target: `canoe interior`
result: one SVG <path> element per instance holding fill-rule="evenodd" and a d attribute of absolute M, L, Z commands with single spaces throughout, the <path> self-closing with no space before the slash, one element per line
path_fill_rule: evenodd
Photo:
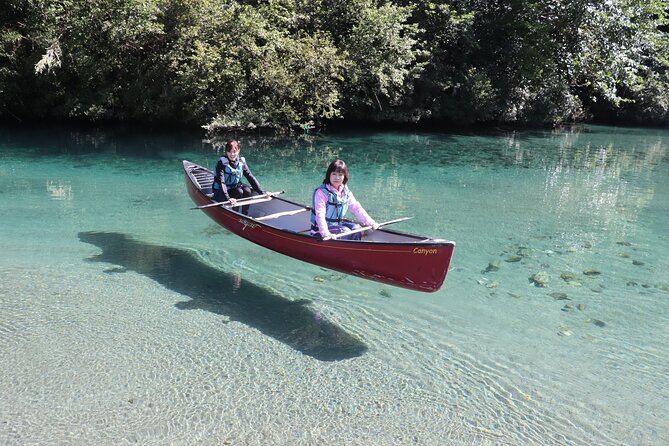
<path fill-rule="evenodd" d="M 258 220 L 267 225 L 280 230 L 288 231 L 309 236 L 311 223 L 311 207 L 289 201 L 278 196 L 269 201 L 249 205 L 248 217 Z M 429 238 L 387 229 L 382 229 L 375 231 L 364 231 L 362 242 L 393 243 L 409 243 L 413 244 L 420 243 L 434 243 L 447 242 L 446 240 Z M 213 203 L 212 192 L 213 175 L 212 171 L 192 163 L 188 164 L 185 163 L 186 169 L 194 183 Z M 359 241 L 349 241 L 353 243 L 362 243 Z M 232 210 L 242 210 L 238 208 Z"/>

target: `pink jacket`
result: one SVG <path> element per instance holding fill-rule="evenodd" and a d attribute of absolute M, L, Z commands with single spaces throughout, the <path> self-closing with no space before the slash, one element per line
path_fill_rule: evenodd
<path fill-rule="evenodd" d="M 319 232 L 322 237 L 326 237 L 330 235 L 325 217 L 328 198 L 328 195 L 320 188 L 316 190 L 314 198 L 314 209 Z M 349 188 L 349 199 L 348 208 L 361 223 L 366 226 L 370 226 L 376 224 L 376 223 L 367 213 L 357 200 Z M 330 191 L 334 192 L 341 198 L 345 185 L 341 186 L 340 190 L 336 190 L 332 185 L 328 184 L 326 186 Z"/>

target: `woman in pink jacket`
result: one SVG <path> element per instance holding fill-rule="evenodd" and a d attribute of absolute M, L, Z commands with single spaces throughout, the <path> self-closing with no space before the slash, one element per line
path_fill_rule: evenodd
<path fill-rule="evenodd" d="M 312 202 L 311 229 L 313 235 L 319 235 L 324 239 L 331 239 L 333 234 L 342 234 L 360 228 L 359 224 L 343 219 L 349 209 L 364 226 L 370 226 L 375 230 L 379 226 L 367 213 L 356 199 L 348 187 L 348 169 L 344 161 L 337 159 L 329 165 L 322 184 L 314 190 Z M 361 232 L 342 236 L 337 239 L 361 240 Z"/>

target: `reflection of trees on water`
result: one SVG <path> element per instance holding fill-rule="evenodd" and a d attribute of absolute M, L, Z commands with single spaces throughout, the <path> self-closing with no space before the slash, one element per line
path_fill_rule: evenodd
<path fill-rule="evenodd" d="M 242 156 L 246 157 L 254 172 L 270 168 L 274 171 L 277 169 L 296 174 L 312 170 L 323 171 L 332 160 L 341 156 L 342 146 L 319 142 L 318 137 L 304 136 L 289 137 L 285 136 L 261 136 L 241 135 L 237 138 L 233 137 L 219 137 L 219 139 L 210 139 L 205 146 L 213 155 L 212 160 L 224 155 L 224 148 L 228 139 L 238 139 L 241 146 Z"/>
<path fill-rule="evenodd" d="M 548 149 L 538 150 L 526 141 L 516 140 L 513 136 L 507 139 L 508 154 L 520 165 L 530 164 L 545 174 L 543 198 L 536 205 L 537 212 L 552 212 L 557 219 L 564 218 L 565 223 L 569 226 L 569 219 L 576 215 L 588 220 L 592 227 L 617 233 L 622 236 L 629 236 L 642 211 L 649 206 L 655 195 L 657 168 L 667 156 L 667 148 L 662 136 L 656 136 L 652 142 L 635 134 L 630 137 L 612 134 L 602 135 L 569 132 L 555 135 L 551 139 L 556 150 L 551 151 L 549 146 L 544 142 Z"/>
<path fill-rule="evenodd" d="M 57 200 L 63 200 L 68 201 L 72 199 L 72 186 L 59 181 L 46 181 L 46 189 L 52 199 Z"/>
<path fill-rule="evenodd" d="M 667 154 L 665 138 L 660 130 L 652 134 L 644 130 L 586 126 L 537 131 L 491 131 L 466 133 L 432 134 L 353 132 L 340 135 L 322 134 L 307 138 L 247 138 L 248 156 L 256 173 L 271 171 L 276 181 L 286 184 L 319 183 L 327 163 L 336 158 L 343 158 L 351 168 L 352 189 L 366 206 L 378 211 L 384 208 L 364 198 L 395 196 L 421 198 L 429 195 L 421 178 L 427 173 L 438 181 L 448 181 L 451 169 L 480 170 L 482 174 L 496 170 L 520 178 L 537 174 L 542 176 L 527 184 L 531 189 L 543 188 L 543 197 L 536 198 L 537 190 L 531 192 L 537 202 L 529 204 L 539 212 L 552 212 L 557 217 L 575 214 L 593 218 L 596 224 L 609 226 L 617 220 L 635 218 L 635 213 L 646 207 L 654 195 L 651 178 Z M 295 199 L 308 200 L 311 192 L 297 188 L 289 195 Z M 394 214 L 406 212 L 405 201 L 393 199 Z"/>

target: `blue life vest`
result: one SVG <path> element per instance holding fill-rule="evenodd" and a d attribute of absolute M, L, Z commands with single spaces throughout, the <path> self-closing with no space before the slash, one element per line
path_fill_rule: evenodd
<path fill-rule="evenodd" d="M 238 160 L 237 167 L 233 168 L 230 164 L 230 160 L 225 156 L 219 158 L 223 165 L 223 171 L 224 181 L 227 188 L 233 188 L 237 187 L 242 183 L 243 171 L 243 167 L 245 163 L 245 158 L 241 156 Z M 213 185 L 214 189 L 218 189 L 219 179 L 217 175 Z"/>
<path fill-rule="evenodd" d="M 343 194 L 340 198 L 337 193 L 333 192 L 327 188 L 325 184 L 323 184 L 315 189 L 312 198 L 311 223 L 311 230 L 318 232 L 318 227 L 316 222 L 315 205 L 315 195 L 318 190 L 321 189 L 327 193 L 328 199 L 326 209 L 325 218 L 328 226 L 340 225 L 348 210 L 349 198 L 349 190 L 347 186 L 344 186 Z"/>

